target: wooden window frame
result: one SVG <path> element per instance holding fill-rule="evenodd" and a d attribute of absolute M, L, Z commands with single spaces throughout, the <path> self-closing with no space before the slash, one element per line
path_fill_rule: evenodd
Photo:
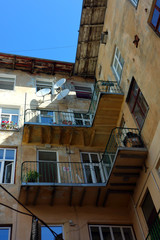
<path fill-rule="evenodd" d="M 158 32 L 158 27 L 160 29 L 160 6 L 159 8 L 156 4 L 158 0 L 154 0 L 153 3 L 151 11 L 148 22 L 150 26 L 156 34 L 160 37 L 160 30 Z M 152 24 L 152 21 L 155 8 L 158 12 L 159 10 L 159 16 L 156 27 Z"/>
<path fill-rule="evenodd" d="M 132 80 L 128 93 L 128 95 L 126 100 L 129 106 L 129 108 L 134 117 L 134 118 L 136 121 L 138 125 L 139 129 L 142 129 L 143 126 L 149 109 L 149 107 L 146 100 L 145 99 L 135 79 L 133 77 Z M 137 106 L 138 106 L 139 111 L 143 117 L 143 121 L 142 123 L 138 121 L 138 119 L 134 111 L 135 111 L 136 107 Z M 147 104 L 147 111 L 145 112 L 142 107 L 139 101 L 138 101 L 140 94 L 143 100 L 143 104 L 144 102 L 146 106 Z M 136 95 L 134 95 L 133 90 L 134 92 L 135 83 L 137 86 L 137 91 Z M 131 107 L 130 105 L 131 101 L 131 97 L 133 97 L 134 101 L 132 100 L 133 102 L 133 106 Z"/>

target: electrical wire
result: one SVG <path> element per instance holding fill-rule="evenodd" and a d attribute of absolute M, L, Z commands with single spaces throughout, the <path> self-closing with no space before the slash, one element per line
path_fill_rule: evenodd
<path fill-rule="evenodd" d="M 34 214 L 26 207 L 14 196 L 4 187 L 1 185 L 0 184 L 0 188 L 1 188 L 8 194 L 19 204 L 25 209 L 29 212 L 31 217 L 39 220 L 44 226 L 48 228 L 53 235 L 55 237 L 60 240 L 64 240 L 63 238 L 58 236 L 58 234 L 54 231 L 41 219 Z"/>
<path fill-rule="evenodd" d="M 58 49 L 71 48 L 76 47 L 74 46 L 62 46 L 64 47 L 59 47 L 49 48 L 35 49 L 21 50 L 17 50 L 11 51 L 7 50 L 7 52 L 11 53 L 12 52 L 26 52 L 39 51 L 51 50 Z"/>

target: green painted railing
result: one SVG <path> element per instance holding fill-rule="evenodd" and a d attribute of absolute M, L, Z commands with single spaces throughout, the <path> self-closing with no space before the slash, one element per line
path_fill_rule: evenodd
<path fill-rule="evenodd" d="M 130 128 L 114 128 L 112 131 L 109 139 L 104 153 L 100 162 L 93 163 L 87 162 L 88 163 L 78 162 L 67 162 L 47 161 L 47 159 L 44 161 L 28 161 L 22 163 L 21 174 L 21 179 L 23 184 L 27 183 L 49 184 L 68 185 L 85 184 L 106 184 L 107 182 L 113 166 L 114 165 L 116 152 L 118 148 L 143 148 L 144 146 L 143 142 L 141 138 L 140 132 L 138 129 Z"/>
<path fill-rule="evenodd" d="M 100 94 L 118 94 L 123 95 L 123 93 L 117 82 L 105 81 L 98 81 L 95 85 L 91 101 L 89 108 L 89 111 L 84 113 L 59 111 L 55 111 L 42 109 L 26 109 L 25 112 L 24 118 L 25 123 L 34 124 L 48 125 L 67 126 L 77 126 L 88 127 L 92 126 L 92 125 L 98 105 Z"/>
<path fill-rule="evenodd" d="M 160 240 L 160 209 L 159 211 L 156 218 L 154 223 L 149 230 L 149 232 L 147 236 L 146 240 Z"/>

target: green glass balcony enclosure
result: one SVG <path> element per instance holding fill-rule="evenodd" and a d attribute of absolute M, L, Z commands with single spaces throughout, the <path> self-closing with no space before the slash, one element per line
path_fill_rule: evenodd
<path fill-rule="evenodd" d="M 153 224 L 149 230 L 149 232 L 147 236 L 146 240 L 159 240 L 160 238 L 160 209 L 155 220 Z"/>

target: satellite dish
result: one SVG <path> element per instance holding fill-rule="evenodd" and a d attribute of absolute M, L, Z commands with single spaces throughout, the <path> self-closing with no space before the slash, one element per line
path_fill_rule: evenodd
<path fill-rule="evenodd" d="M 63 78 L 61 79 L 54 84 L 54 89 L 57 89 L 61 87 L 66 81 L 66 80 L 67 79 Z"/>
<path fill-rule="evenodd" d="M 57 100 L 60 100 L 67 96 L 69 93 L 69 89 L 65 89 L 61 91 L 56 97 Z"/>
<path fill-rule="evenodd" d="M 44 97 L 44 96 L 49 94 L 51 91 L 51 89 L 47 88 L 46 88 L 39 90 L 36 94 L 37 97 Z"/>

